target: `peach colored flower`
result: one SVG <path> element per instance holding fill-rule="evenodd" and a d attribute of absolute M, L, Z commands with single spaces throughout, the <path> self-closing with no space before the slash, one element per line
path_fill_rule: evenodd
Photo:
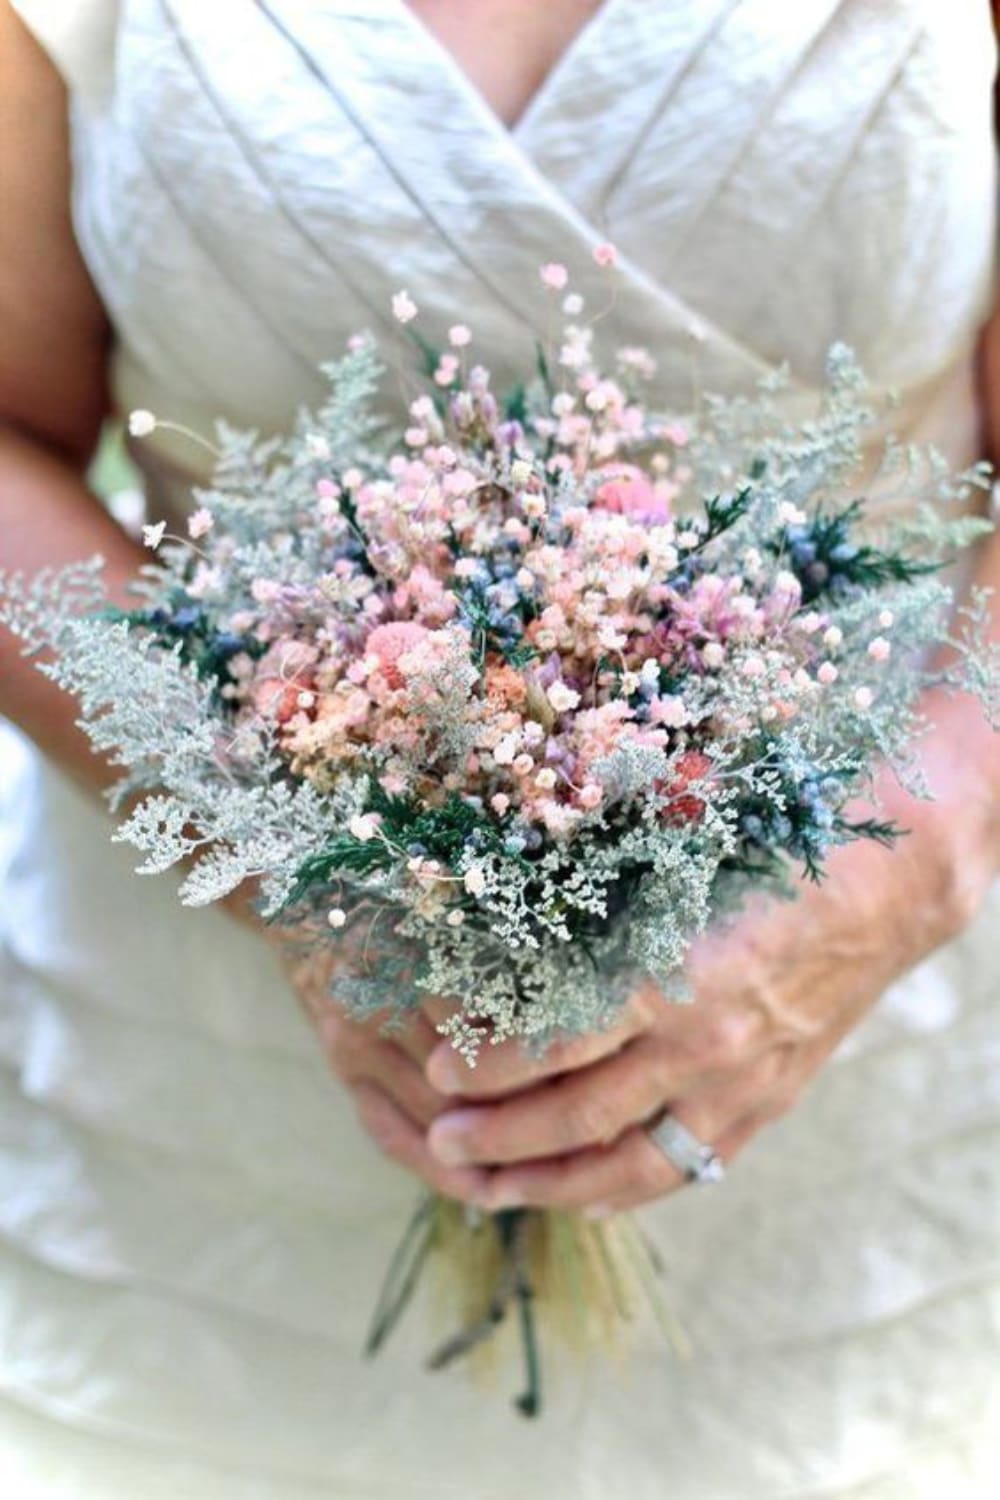
<path fill-rule="evenodd" d="M 507 664 L 487 665 L 485 673 L 485 689 L 488 696 L 497 698 L 507 706 L 519 708 L 525 703 L 527 696 L 527 686 L 521 674 Z"/>

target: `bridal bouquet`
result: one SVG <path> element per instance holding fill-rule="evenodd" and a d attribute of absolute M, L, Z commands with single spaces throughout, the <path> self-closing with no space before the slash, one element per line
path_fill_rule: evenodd
<path fill-rule="evenodd" d="M 985 483 L 980 469 L 951 480 L 934 457 L 888 443 L 879 486 L 920 487 L 927 501 L 884 537 L 850 485 L 873 414 L 849 352 L 835 348 L 821 405 L 799 425 L 781 415 L 779 374 L 742 400 L 704 398 L 688 420 L 654 410 L 655 360 L 644 348 L 619 349 L 610 371 L 598 368 L 580 298 L 569 294 L 562 332 L 518 388 L 497 394 L 459 324 L 442 351 L 418 335 L 426 376 L 411 383 L 408 429 L 395 434 L 377 414 L 383 370 L 375 341 L 362 334 L 329 366 L 330 396 L 286 437 L 266 439 L 218 425 L 215 473 L 179 537 L 151 524 L 144 537 L 154 554 L 127 612 L 107 606 L 98 559 L 31 581 L 0 578 L 0 613 L 55 680 L 77 697 L 91 742 L 123 769 L 114 799 L 124 818 L 115 836 L 139 848 L 144 873 L 186 864 L 182 899 L 203 905 L 255 880 L 262 914 L 315 950 L 337 949 L 332 994 L 355 1014 L 388 1013 L 399 1025 L 432 994 L 451 1002 L 441 1029 L 474 1067 L 479 1049 L 516 1036 L 532 1047 L 606 1025 L 644 976 L 679 1000 L 688 944 L 751 890 L 789 891 L 796 870 L 819 879 L 830 848 L 856 838 L 893 839 L 893 826 L 851 808 L 886 761 L 904 771 L 921 726 L 917 697 L 931 681 L 973 688 L 996 707 L 994 666 L 980 638 L 985 601 L 972 596 L 954 627 L 952 590 L 935 574 L 986 522 L 943 518 L 932 503 Z M 531 1294 L 571 1275 L 584 1322 L 606 1301 L 627 1313 L 626 1262 L 642 1281 L 638 1230 L 515 1210 L 489 1221 L 429 1202 L 411 1225 L 372 1332 L 377 1346 L 400 1310 L 427 1249 L 445 1244 L 455 1284 L 476 1261 L 467 1327 L 434 1356 L 439 1365 L 492 1329 L 510 1302 L 520 1307 L 531 1376 L 522 1409 L 538 1406 Z M 556 264 L 541 269 L 548 294 L 561 297 L 566 273 Z M 418 311 L 403 292 L 393 309 L 404 326 Z M 949 666 L 931 670 L 929 650 L 950 644 Z M 151 432 L 158 418 L 134 412 L 132 433 Z"/>

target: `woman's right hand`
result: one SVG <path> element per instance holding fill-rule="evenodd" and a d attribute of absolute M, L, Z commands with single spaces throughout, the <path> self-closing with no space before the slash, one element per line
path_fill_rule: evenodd
<path fill-rule="evenodd" d="M 424 1066 L 442 1039 L 426 1015 L 416 1011 L 399 1027 L 386 1033 L 387 1011 L 362 1021 L 352 1017 L 329 995 L 333 951 L 321 948 L 302 958 L 283 958 L 291 983 L 316 1029 L 332 1071 L 351 1094 L 360 1121 L 382 1151 L 445 1197 L 474 1203 L 481 1201 L 491 1173 L 484 1167 L 446 1167 L 431 1154 L 427 1142 L 428 1127 L 440 1113 L 455 1106 L 454 1096 L 441 1095 L 426 1079 Z"/>

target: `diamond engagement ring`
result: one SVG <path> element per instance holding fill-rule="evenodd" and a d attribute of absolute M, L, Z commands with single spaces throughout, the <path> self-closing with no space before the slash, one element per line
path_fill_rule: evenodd
<path fill-rule="evenodd" d="M 690 1180 L 704 1185 L 721 1181 L 725 1175 L 724 1163 L 711 1146 L 701 1142 L 682 1124 L 668 1112 L 656 1123 L 647 1128 L 648 1135 L 670 1162 Z"/>

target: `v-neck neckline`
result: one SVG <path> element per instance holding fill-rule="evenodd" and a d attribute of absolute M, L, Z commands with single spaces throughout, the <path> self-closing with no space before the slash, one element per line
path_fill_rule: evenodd
<path fill-rule="evenodd" d="M 458 63 L 402 0 L 253 0 L 254 6 L 286 41 L 333 108 L 355 129 L 386 196 L 372 200 L 373 223 L 392 220 L 404 244 L 411 211 L 422 216 L 428 233 L 413 239 L 415 283 L 425 273 L 435 287 L 434 298 L 447 302 L 447 264 L 455 265 L 455 296 L 464 296 L 484 347 L 507 347 L 512 325 L 535 338 L 544 338 L 544 315 L 529 294 L 542 264 L 556 257 L 569 265 L 575 288 L 599 306 L 608 275 L 594 266 L 593 249 L 610 235 L 577 201 L 558 162 L 551 168 L 546 152 L 570 121 L 575 138 L 572 160 L 587 159 L 590 121 L 600 112 L 601 124 L 592 148 L 602 152 L 613 127 L 619 153 L 646 121 L 633 118 L 631 86 L 642 88 L 665 73 L 664 50 L 647 42 L 648 0 L 607 0 L 555 65 L 513 132 L 508 130 Z M 766 372 L 768 364 L 659 282 L 619 245 L 615 324 L 623 344 L 652 342 L 658 349 L 673 349 L 679 366 L 688 372 L 694 339 L 705 381 L 722 390 Z M 715 15 L 741 0 L 698 0 L 678 8 L 697 47 Z M 677 56 L 667 79 L 682 71 L 690 48 L 671 32 L 666 39 Z M 344 165 L 334 165 L 330 191 L 343 192 Z M 355 192 L 371 194 L 367 178 L 347 173 Z M 316 182 L 308 178 L 308 195 L 315 198 Z M 194 0 L 182 0 L 203 16 Z"/>
<path fill-rule="evenodd" d="M 437 73 L 444 76 L 481 117 L 485 116 L 495 131 L 512 143 L 520 144 L 539 115 L 557 103 L 560 95 L 571 90 L 574 78 L 614 23 L 618 14 L 631 0 L 604 0 L 575 33 L 559 54 L 512 124 L 506 123 L 463 66 L 456 55 L 405 0 L 388 0 L 389 8 L 398 15 L 400 25 L 413 40 L 414 47 L 424 55 Z"/>

